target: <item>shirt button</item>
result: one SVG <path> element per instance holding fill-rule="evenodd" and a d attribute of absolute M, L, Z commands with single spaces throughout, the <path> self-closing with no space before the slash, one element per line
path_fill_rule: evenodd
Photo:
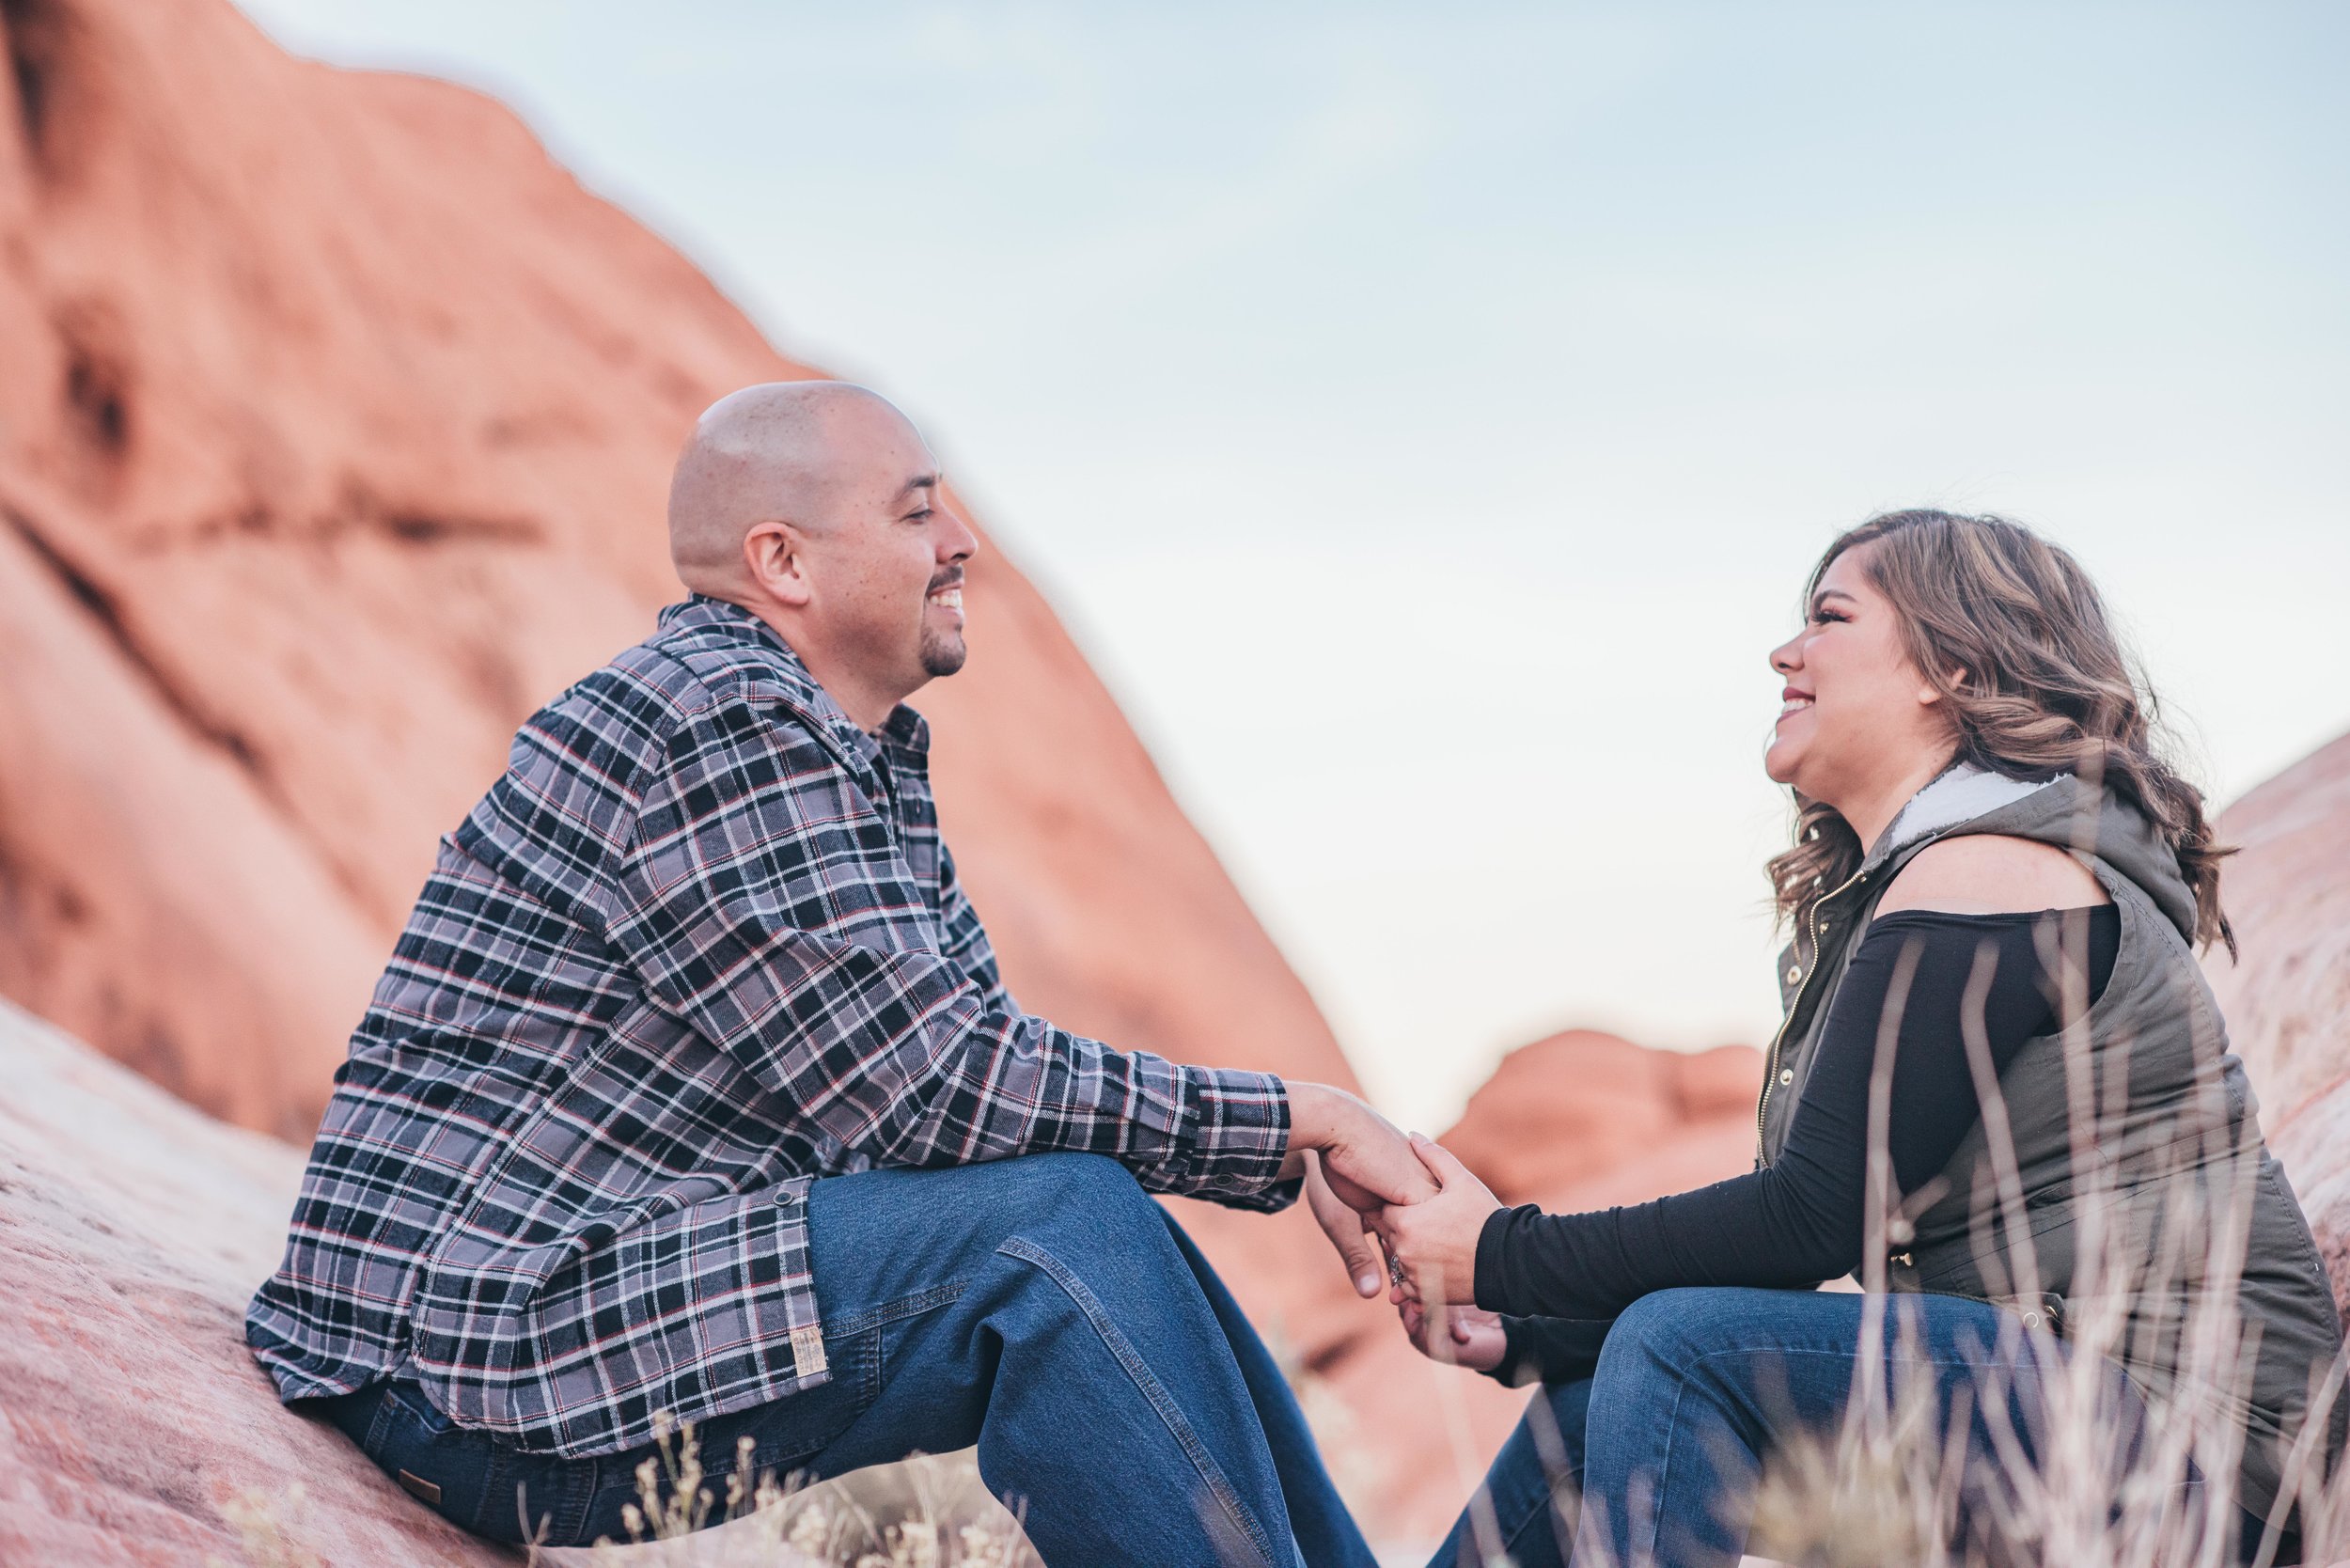
<path fill-rule="evenodd" d="M 778 1207 L 791 1207 L 798 1202 L 798 1195 L 793 1191 L 788 1189 L 777 1192 L 774 1199 L 774 1203 Z"/>
<path fill-rule="evenodd" d="M 1795 983 L 1800 980 L 1802 971 L 1798 965 L 1791 965 L 1786 972 L 1786 980 L 1790 983 Z"/>
<path fill-rule="evenodd" d="M 1779 1074 L 1778 1080 L 1781 1085 L 1791 1084 L 1794 1074 L 1792 1068 L 1782 1069 Z"/>

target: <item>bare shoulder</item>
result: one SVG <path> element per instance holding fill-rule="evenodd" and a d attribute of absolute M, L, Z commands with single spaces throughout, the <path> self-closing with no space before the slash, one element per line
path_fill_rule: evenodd
<path fill-rule="evenodd" d="M 1943 839 L 1917 853 L 1889 886 L 1875 913 L 1883 915 L 1905 909 L 1931 910 L 1960 914 L 1994 914 L 2104 904 L 2111 901 L 2091 871 L 2071 855 L 2056 846 L 2018 838 L 1975 834 Z"/>

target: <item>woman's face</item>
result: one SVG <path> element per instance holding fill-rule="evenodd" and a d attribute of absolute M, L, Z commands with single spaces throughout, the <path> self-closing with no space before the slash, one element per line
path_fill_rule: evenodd
<path fill-rule="evenodd" d="M 1893 606 L 1867 577 L 1866 559 L 1873 545 L 1864 544 L 1841 553 L 1824 572 L 1798 634 L 1770 654 L 1771 666 L 1783 676 L 1782 708 L 1764 759 L 1767 776 L 1808 797 L 1839 807 L 1871 790 L 1884 788 L 1948 759 L 1952 742 L 1935 693 L 1906 657 Z"/>

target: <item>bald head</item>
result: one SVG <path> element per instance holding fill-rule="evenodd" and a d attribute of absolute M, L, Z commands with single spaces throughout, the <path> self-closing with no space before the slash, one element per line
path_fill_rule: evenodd
<path fill-rule="evenodd" d="M 829 533 L 867 490 L 936 476 L 928 472 L 901 474 L 910 450 L 921 453 L 914 467 L 928 469 L 928 456 L 911 424 L 888 400 L 861 386 L 837 381 L 760 384 L 728 395 L 702 414 L 675 468 L 667 508 L 671 555 L 679 578 L 691 589 L 721 598 L 739 599 L 748 580 L 743 546 L 753 526 L 776 520 L 809 537 Z"/>
<path fill-rule="evenodd" d="M 895 407 L 870 390 L 833 381 L 754 385 L 723 399 L 702 415 L 674 471 L 668 515 L 673 563 L 688 588 L 746 608 L 779 635 L 850 716 L 869 730 L 884 723 L 900 701 L 934 677 L 952 673 L 964 664 L 964 568 L 979 541 L 944 493 L 935 460 L 917 431 Z"/>

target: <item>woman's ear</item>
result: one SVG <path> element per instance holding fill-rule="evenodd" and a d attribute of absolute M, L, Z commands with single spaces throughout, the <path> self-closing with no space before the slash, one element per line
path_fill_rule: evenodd
<path fill-rule="evenodd" d="M 1934 706 L 1943 701 L 1943 692 L 1930 683 L 1921 681 L 1917 693 L 1919 702 L 1923 706 Z M 1962 668 L 1950 670 L 1946 678 L 1949 689 L 1954 691 L 1965 691 L 1970 683 L 1969 673 Z"/>

